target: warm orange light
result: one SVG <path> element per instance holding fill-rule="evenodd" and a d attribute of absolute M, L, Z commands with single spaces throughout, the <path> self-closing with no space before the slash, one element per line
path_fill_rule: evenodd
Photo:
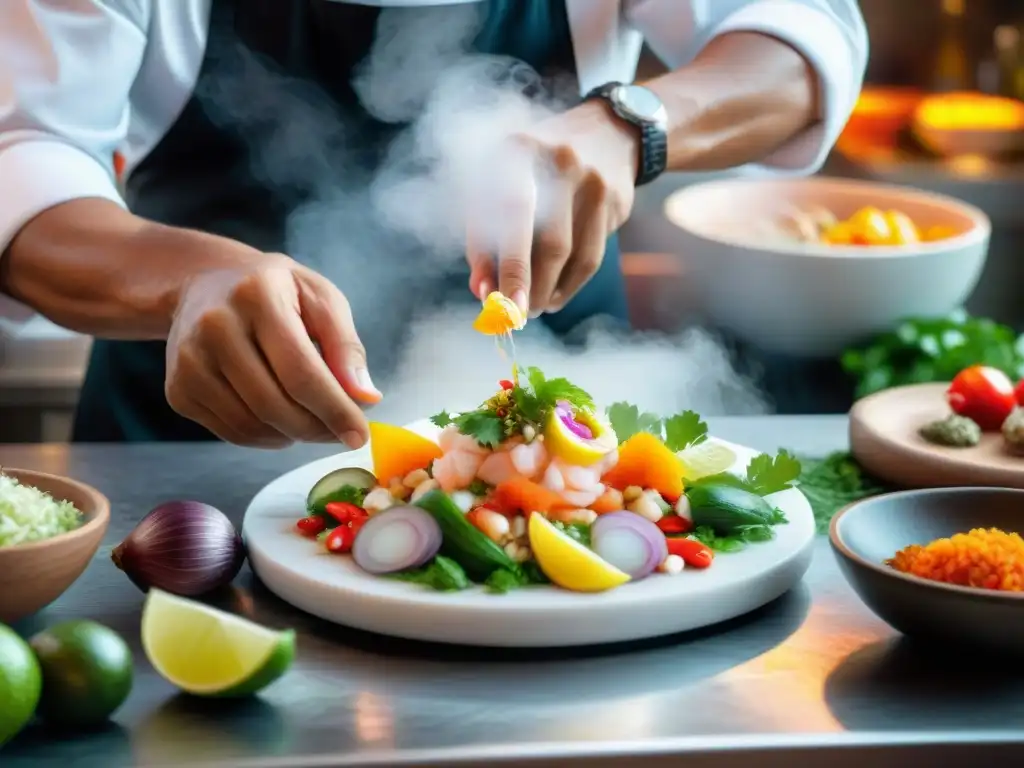
<path fill-rule="evenodd" d="M 1013 99 L 971 92 L 957 92 L 930 96 L 920 102 L 914 116 L 915 122 L 926 127 L 939 130 L 968 131 L 1024 131 L 1024 102 Z"/>

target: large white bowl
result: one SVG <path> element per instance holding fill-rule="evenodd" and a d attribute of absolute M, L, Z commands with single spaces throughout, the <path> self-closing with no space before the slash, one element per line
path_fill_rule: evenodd
<path fill-rule="evenodd" d="M 962 305 L 977 285 L 987 254 L 992 225 L 981 210 L 955 199 L 899 186 L 822 177 L 790 180 L 721 180 L 681 188 L 665 201 L 665 217 L 683 231 L 682 249 L 704 318 L 767 351 L 814 357 L 832 356 L 872 335 L 889 329 L 906 316 L 940 316 Z M 937 224 L 955 228 L 957 236 L 940 241 L 903 246 L 834 246 L 782 241 L 748 234 L 790 207 L 824 206 L 841 219 L 868 205 L 903 211 L 923 229 Z"/>

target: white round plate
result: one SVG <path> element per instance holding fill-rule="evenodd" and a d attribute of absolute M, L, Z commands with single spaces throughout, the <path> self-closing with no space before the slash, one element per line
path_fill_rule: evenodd
<path fill-rule="evenodd" d="M 412 584 L 365 574 L 348 557 L 328 554 L 319 544 L 296 533 L 295 522 L 303 515 L 307 491 L 326 473 L 344 466 L 371 468 L 369 451 L 365 448 L 310 463 L 273 481 L 255 496 L 245 515 L 243 530 L 252 569 L 273 593 L 303 611 L 346 626 L 408 639 L 484 646 L 547 647 L 596 644 L 650 638 L 712 625 L 745 614 L 781 596 L 799 582 L 811 562 L 816 525 L 808 502 L 798 490 L 787 490 L 770 498 L 790 521 L 776 528 L 777 536 L 772 542 L 751 545 L 740 552 L 718 555 L 709 570 L 686 570 L 678 576 L 656 575 L 601 594 L 579 594 L 548 586 L 529 587 L 502 595 L 489 594 L 481 587 L 454 593 L 440 593 Z M 757 452 L 719 440 L 738 453 L 735 469 L 743 470 Z M 425 419 L 408 427 L 435 440 L 439 430 Z"/>

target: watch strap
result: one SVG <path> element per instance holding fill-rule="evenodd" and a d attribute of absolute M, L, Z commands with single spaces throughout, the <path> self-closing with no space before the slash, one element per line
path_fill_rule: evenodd
<path fill-rule="evenodd" d="M 617 108 L 611 96 L 616 88 L 623 86 L 620 82 L 612 81 L 594 88 L 585 96 L 583 100 L 600 99 L 606 101 L 618 117 L 636 127 L 640 133 L 640 154 L 635 185 L 639 187 L 656 179 L 664 172 L 667 166 L 667 152 L 668 138 L 665 129 L 656 123 L 641 120 Z"/>

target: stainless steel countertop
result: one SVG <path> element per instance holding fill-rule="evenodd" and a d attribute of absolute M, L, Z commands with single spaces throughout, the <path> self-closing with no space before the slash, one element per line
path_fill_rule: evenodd
<path fill-rule="evenodd" d="M 261 486 L 283 472 L 327 453 L 324 448 L 302 447 L 276 454 L 215 445 L 53 446 L 0 446 L 0 465 L 67 473 L 104 490 L 113 501 L 113 522 L 105 545 L 84 577 L 51 608 L 17 627 L 26 633 L 67 617 L 90 617 L 121 631 L 137 652 L 137 680 L 131 697 L 108 730 L 75 738 L 32 729 L 0 753 L 3 768 L 159 766 L 281 766 L 622 765 L 643 754 L 646 765 L 727 766 L 862 766 L 867 758 L 876 766 L 1021 764 L 1024 757 L 1024 676 L 968 658 L 946 659 L 917 652 L 865 609 L 843 580 L 825 540 L 819 542 L 811 570 L 799 588 L 751 616 L 708 631 L 622 647 L 587 650 L 578 654 L 498 651 L 413 644 L 344 629 L 306 617 L 270 595 L 246 571 L 229 601 L 236 609 L 270 625 L 295 627 L 301 635 L 295 669 L 256 700 L 241 703 L 189 701 L 156 676 L 138 648 L 141 595 L 109 562 L 109 551 L 154 504 L 171 498 L 196 497 L 217 505 L 239 524 L 247 502 Z M 714 434 L 764 451 L 786 446 L 808 455 L 845 447 L 847 422 L 841 417 L 768 417 L 711 419 Z"/>

